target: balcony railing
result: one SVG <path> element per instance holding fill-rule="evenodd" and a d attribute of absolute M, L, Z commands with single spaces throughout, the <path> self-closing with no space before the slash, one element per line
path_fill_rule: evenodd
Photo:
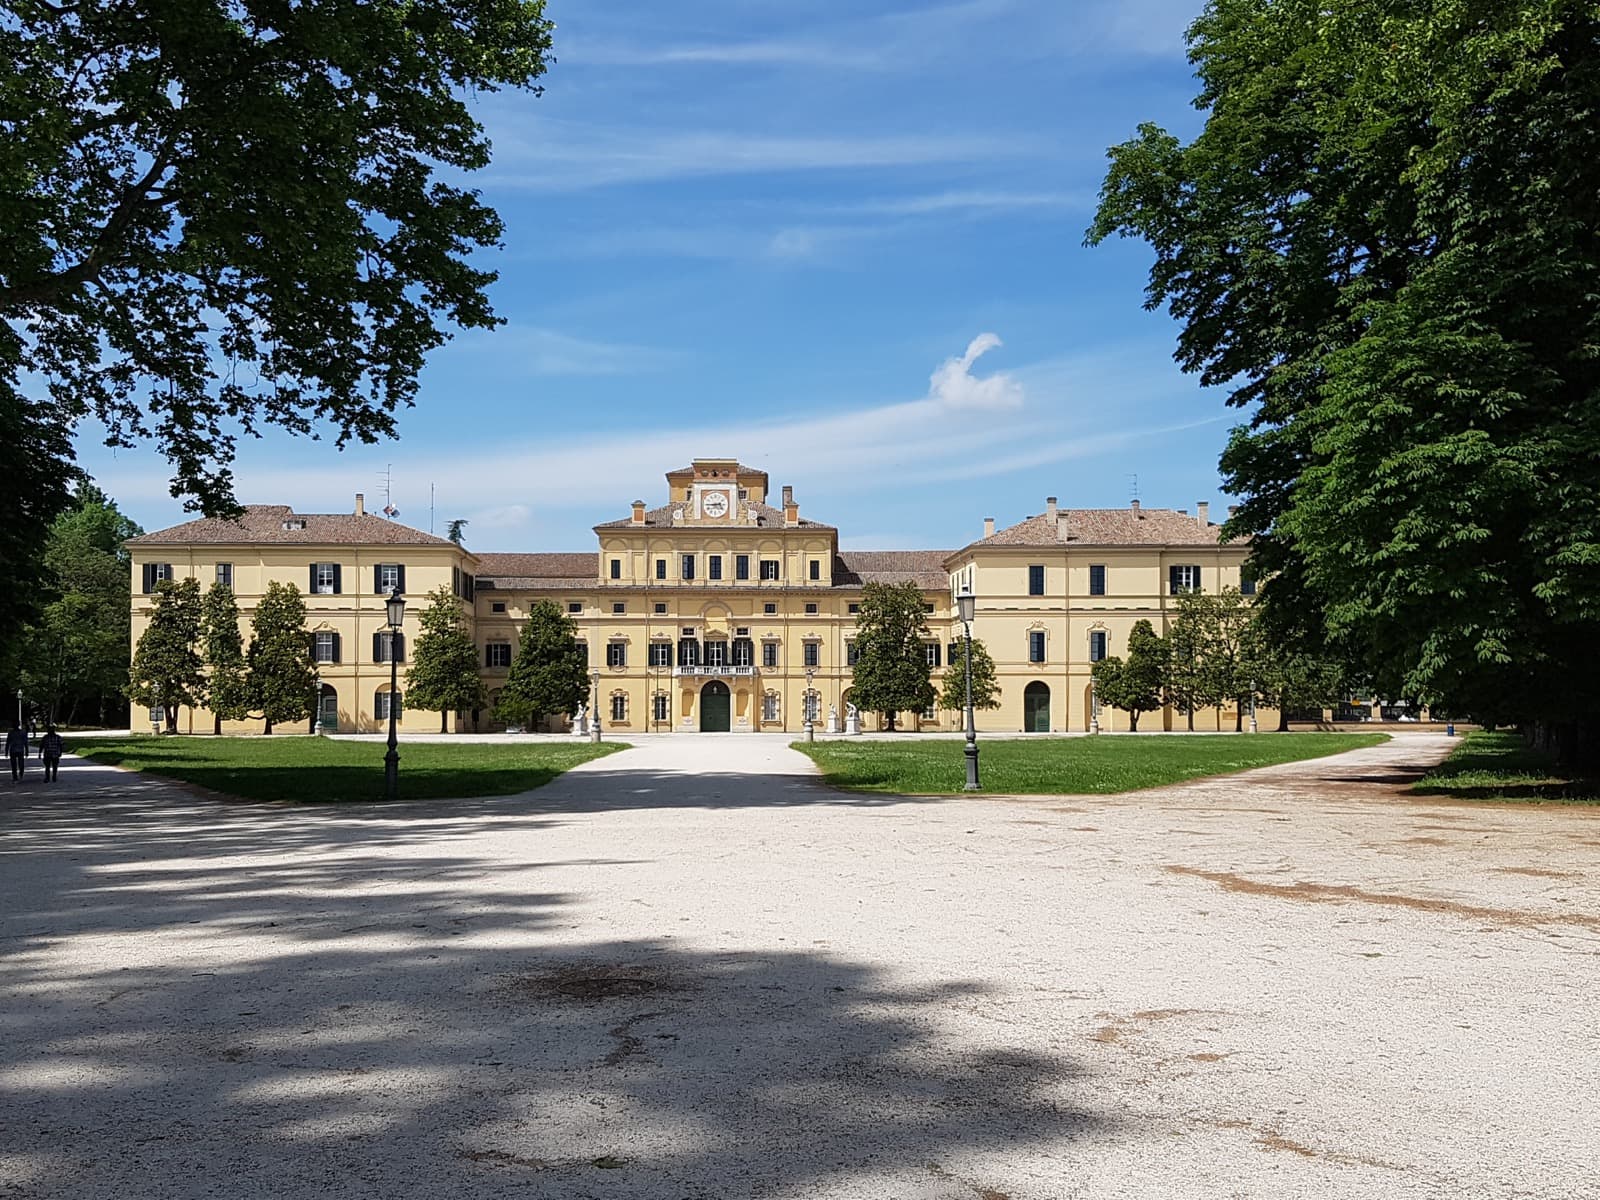
<path fill-rule="evenodd" d="M 674 666 L 672 674 L 676 677 L 750 677 L 755 675 L 756 667 L 749 665 L 729 665 L 690 664 Z"/>

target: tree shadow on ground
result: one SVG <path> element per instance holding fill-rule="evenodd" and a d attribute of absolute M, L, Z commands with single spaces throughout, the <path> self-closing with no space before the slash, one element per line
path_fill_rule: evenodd
<path fill-rule="evenodd" d="M 1021 1155 L 1061 1156 L 1075 1139 L 1113 1127 L 1072 1059 L 951 1029 L 949 1008 L 983 1003 L 984 988 L 959 980 L 929 982 L 814 948 L 725 954 L 666 935 L 623 939 L 588 935 L 584 898 L 528 886 L 556 862 L 509 862 L 476 838 L 481 822 L 471 818 L 353 819 L 331 812 L 103 795 L 75 819 L 40 805 L 4 814 L 4 1039 L 0 1046 L 0 1187 L 36 1197 L 362 1196 L 725 1197 L 753 1195 L 975 1197 L 1013 1190 L 982 1173 Z"/>

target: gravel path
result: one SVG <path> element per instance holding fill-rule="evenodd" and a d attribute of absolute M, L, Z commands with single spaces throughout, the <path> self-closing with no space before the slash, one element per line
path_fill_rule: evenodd
<path fill-rule="evenodd" d="M 756 737 L 654 739 L 517 798 L 325 809 L 219 804 L 111 769 L 69 759 L 54 790 L 37 779 L 0 793 L 0 1195 L 129 1200 L 223 1196 L 995 1200 L 1206 1198 L 1600 1197 L 1600 810 L 1415 803 L 1395 789 L 1448 746 L 1421 733 L 1339 757 L 1120 797 L 918 801 L 834 794 L 780 741 Z"/>

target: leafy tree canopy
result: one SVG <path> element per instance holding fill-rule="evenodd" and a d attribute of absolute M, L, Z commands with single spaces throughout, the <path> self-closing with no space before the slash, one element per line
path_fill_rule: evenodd
<path fill-rule="evenodd" d="M 856 635 L 857 661 L 853 669 L 852 698 L 858 708 L 882 713 L 892 731 L 898 711 L 922 712 L 933 704 L 936 697 L 925 647 L 928 630 L 925 620 L 925 603 L 920 587 L 910 581 L 898 584 L 868 583 L 863 589 Z"/>
<path fill-rule="evenodd" d="M 494 276 L 469 262 L 474 250 L 498 244 L 503 223 L 456 178 L 489 162 L 489 143 L 465 104 L 468 95 L 530 85 L 545 71 L 552 33 L 540 0 L 302 0 L 124 0 L 106 3 L 0 0 L 0 198 L 0 405 L 15 413 L 23 371 L 44 377 L 58 427 L 93 413 L 119 447 L 150 436 L 175 467 L 173 491 L 207 512 L 231 512 L 234 438 L 271 423 L 301 434 L 326 421 L 342 444 L 391 433 L 395 409 L 412 401 L 424 356 L 446 338 L 438 323 L 484 328 L 496 323 L 483 292 Z"/>
<path fill-rule="evenodd" d="M 411 662 L 406 672 L 406 705 L 412 709 L 440 711 L 442 732 L 446 731 L 449 711 L 481 709 L 487 703 L 485 690 L 478 672 L 477 648 L 462 619 L 462 604 L 449 587 L 441 585 L 430 597 L 430 603 L 420 614 L 421 633 L 412 649 Z"/>
<path fill-rule="evenodd" d="M 251 686 L 246 667 L 238 605 L 233 589 L 220 582 L 216 582 L 206 591 L 202 606 L 202 631 L 203 657 L 207 672 L 205 688 L 207 706 L 214 715 L 214 732 L 220 734 L 222 720 L 242 720 L 248 715 L 251 705 Z"/>
<path fill-rule="evenodd" d="M 973 638 L 972 643 L 972 701 L 974 709 L 991 710 L 1000 707 L 1000 689 L 997 681 L 993 659 L 980 639 Z M 941 708 L 964 714 L 966 701 L 966 642 L 963 636 L 953 641 L 939 702 Z"/>
<path fill-rule="evenodd" d="M 1127 657 L 1109 656 L 1092 667 L 1098 700 L 1102 703 L 1129 713 L 1131 729 L 1136 732 L 1139 718 L 1145 712 L 1158 711 L 1163 705 L 1162 685 L 1167 662 L 1167 645 L 1155 632 L 1149 619 L 1139 619 L 1129 632 Z"/>
<path fill-rule="evenodd" d="M 1090 241 L 1118 234 L 1144 238 L 1155 252 L 1147 299 L 1181 321 L 1176 359 L 1250 412 L 1222 458 L 1228 488 L 1244 501 L 1227 532 L 1252 535 L 1267 619 L 1279 645 L 1313 652 L 1325 645 L 1387 695 L 1413 695 L 1485 717 L 1550 727 L 1565 747 L 1600 744 L 1600 449 L 1600 225 L 1594 218 L 1600 162 L 1600 14 L 1588 0 L 1381 0 L 1350 6 L 1307 0 L 1211 0 L 1189 33 L 1205 127 L 1189 144 L 1150 124 L 1114 149 Z"/>
<path fill-rule="evenodd" d="M 134 703 L 151 708 L 164 707 L 167 732 L 174 732 L 178 707 L 196 705 L 203 692 L 202 664 L 198 650 L 201 628 L 201 596 L 198 582 L 191 577 L 180 581 L 162 580 L 155 587 L 151 618 L 135 649 L 130 672 L 129 697 Z"/>
<path fill-rule="evenodd" d="M 304 600 L 296 585 L 271 581 L 255 609 L 247 661 L 251 705 L 264 719 L 264 732 L 271 733 L 274 724 L 309 718 L 314 702 L 314 669 L 311 659 Z"/>
<path fill-rule="evenodd" d="M 590 689 L 587 660 L 576 638 L 576 624 L 552 601 L 542 600 L 533 605 L 521 633 L 519 648 L 496 708 L 497 719 L 531 728 L 543 722 L 547 717 L 575 712 L 586 700 Z"/>

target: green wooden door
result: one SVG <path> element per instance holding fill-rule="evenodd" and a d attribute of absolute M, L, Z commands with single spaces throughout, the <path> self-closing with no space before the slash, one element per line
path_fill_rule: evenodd
<path fill-rule="evenodd" d="M 703 687 L 700 700 L 700 732 L 727 732 L 731 730 L 731 695 L 727 686 L 719 681 L 710 681 Z"/>
<path fill-rule="evenodd" d="M 1028 732 L 1050 732 L 1050 697 L 1048 685 L 1036 681 L 1027 685 L 1024 694 L 1024 729 Z"/>

